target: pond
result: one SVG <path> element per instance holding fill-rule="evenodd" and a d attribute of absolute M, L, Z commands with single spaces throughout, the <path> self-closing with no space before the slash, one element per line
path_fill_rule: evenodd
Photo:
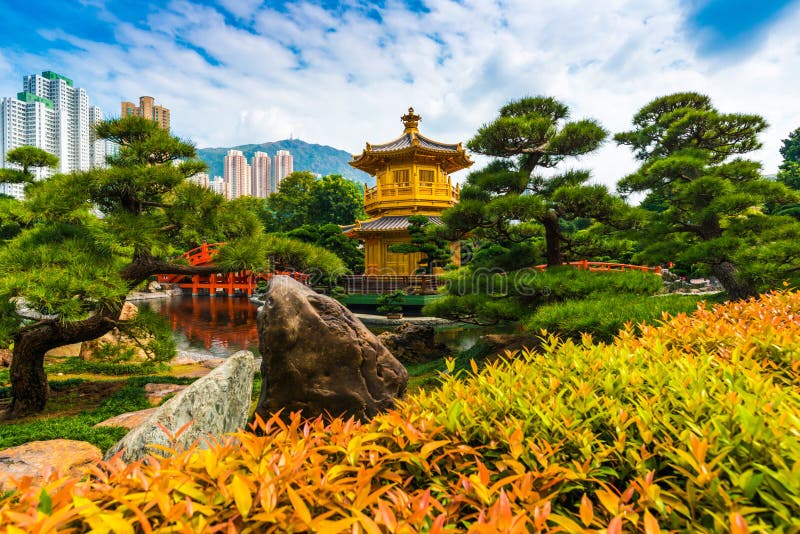
<path fill-rule="evenodd" d="M 163 316 L 170 324 L 174 333 L 179 355 L 201 359 L 226 357 L 240 350 L 249 350 L 258 356 L 257 307 L 245 297 L 216 297 L 183 295 L 164 299 L 138 301 L 134 303 L 140 307 L 148 307 Z M 488 330 L 462 325 L 437 327 L 437 340 L 445 344 L 455 353 L 469 348 Z M 376 334 L 391 328 L 369 328 Z"/>

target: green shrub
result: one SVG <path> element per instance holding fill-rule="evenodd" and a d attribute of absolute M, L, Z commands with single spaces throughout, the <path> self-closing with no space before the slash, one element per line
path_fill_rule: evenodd
<path fill-rule="evenodd" d="M 539 332 L 545 330 L 563 337 L 578 338 L 586 332 L 599 341 L 611 341 L 627 323 L 631 323 L 636 331 L 638 323 L 658 324 L 663 318 L 663 314 L 691 313 L 697 309 L 697 304 L 704 298 L 697 296 L 669 295 L 661 296 L 646 296 L 626 294 L 612 295 L 603 293 L 594 298 L 589 297 L 584 300 L 570 300 L 545 305 L 537 309 L 524 323 L 525 329 L 532 332 Z"/>
<path fill-rule="evenodd" d="M 423 313 L 478 324 L 494 324 L 500 322 L 524 320 L 539 307 L 550 303 L 588 298 L 606 294 L 653 295 L 664 286 L 661 277 L 649 272 L 633 271 L 591 271 L 565 266 L 552 268 L 542 271 L 527 269 L 509 272 L 498 272 L 476 270 L 469 267 L 445 275 L 445 296 L 423 307 Z"/>
<path fill-rule="evenodd" d="M 403 290 L 398 290 L 393 292 L 380 295 L 377 300 L 378 305 L 376 309 L 378 312 L 387 314 L 396 313 L 401 313 L 403 310 L 402 303 L 407 295 Z"/>

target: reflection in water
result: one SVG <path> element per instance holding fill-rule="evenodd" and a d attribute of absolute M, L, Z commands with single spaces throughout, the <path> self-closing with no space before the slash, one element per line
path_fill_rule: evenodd
<path fill-rule="evenodd" d="M 184 295 L 162 300 L 138 301 L 136 306 L 146 306 L 157 312 L 168 320 L 174 333 L 179 354 L 201 360 L 201 359 L 226 357 L 240 350 L 250 350 L 258 357 L 257 307 L 244 297 L 217 297 Z M 445 327 L 437 329 L 436 340 L 447 345 L 454 355 L 461 351 L 468 349 L 484 334 L 503 332 L 499 327 L 489 328 L 466 327 L 462 325 Z M 384 330 L 391 330 L 395 327 L 369 327 L 376 334 Z"/>
<path fill-rule="evenodd" d="M 162 300 L 137 301 L 137 306 L 145 306 L 157 312 L 168 320 L 175 334 L 179 351 L 214 357 L 226 357 L 240 350 L 249 350 L 258 356 L 257 307 L 245 297 L 224 297 L 192 296 L 184 295 Z"/>

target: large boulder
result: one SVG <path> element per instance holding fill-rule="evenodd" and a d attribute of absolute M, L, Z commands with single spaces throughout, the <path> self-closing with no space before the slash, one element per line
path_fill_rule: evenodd
<path fill-rule="evenodd" d="M 34 485 L 39 485 L 45 482 L 51 471 L 58 469 L 62 475 L 80 476 L 85 468 L 91 465 L 96 465 L 102 457 L 100 449 L 89 443 L 80 441 L 61 439 L 42 441 L 35 441 L 0 451 L 0 491 L 7 490 L 11 487 L 9 479 L 13 477 L 18 479 L 24 476 L 32 477 Z"/>
<path fill-rule="evenodd" d="M 404 363 L 419 363 L 438 359 L 447 355 L 451 352 L 446 345 L 435 340 L 435 333 L 434 326 L 429 324 L 420 324 L 404 323 L 393 331 L 381 333 L 378 338 L 397 359 Z"/>
<path fill-rule="evenodd" d="M 320 415 L 352 416 L 360 420 L 366 420 L 394 406 L 395 400 L 405 396 L 408 374 L 405 368 L 349 310 L 336 300 L 318 293 L 287 276 L 275 276 L 271 281 L 258 317 L 259 347 L 263 358 L 261 368 L 263 380 L 261 393 L 256 412 L 265 419 L 282 408 L 286 414 L 300 410 L 306 418 Z"/>
<path fill-rule="evenodd" d="M 254 369 L 252 352 L 240 351 L 229 357 L 226 362 L 195 382 L 162 405 L 142 424 L 130 432 L 106 453 L 106 460 L 122 451 L 122 459 L 127 462 L 138 460 L 152 453 L 163 454 L 155 445 L 185 448 L 198 441 L 201 448 L 207 448 L 209 435 L 216 437 L 241 429 L 245 424 L 250 410 Z M 186 423 L 190 423 L 172 443 L 165 430 L 174 437 Z"/>

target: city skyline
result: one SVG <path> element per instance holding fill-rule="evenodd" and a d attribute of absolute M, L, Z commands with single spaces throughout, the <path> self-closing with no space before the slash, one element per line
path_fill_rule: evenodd
<path fill-rule="evenodd" d="M 121 102 L 121 117 L 134 116 L 138 116 L 152 120 L 158 123 L 160 128 L 170 131 L 170 110 L 164 106 L 159 104 L 155 104 L 155 99 L 151 96 L 141 96 L 139 99 L 139 107 L 132 102 L 126 101 Z"/>
<path fill-rule="evenodd" d="M 91 105 L 86 89 L 74 86 L 73 79 L 50 70 L 24 76 L 21 91 L 14 96 L 0 95 L 0 168 L 13 167 L 7 160 L 7 153 L 14 149 L 25 145 L 38 147 L 58 157 L 58 164 L 55 169 L 43 168 L 34 170 L 35 179 L 46 178 L 56 172 L 67 173 L 75 171 L 84 171 L 104 166 L 107 149 L 107 142 L 97 139 L 92 126 L 103 120 L 103 111 L 97 106 Z M 20 199 L 24 198 L 24 184 L 0 183 L 0 192 Z"/>
<path fill-rule="evenodd" d="M 135 94 L 154 94 L 172 109 L 173 131 L 201 146 L 228 146 L 294 137 L 359 153 L 368 135 L 379 141 L 395 138 L 398 111 L 413 105 L 423 117 L 422 130 L 431 136 L 465 141 L 508 100 L 531 94 L 550 94 L 571 106 L 573 117 L 595 117 L 611 132 L 629 129 L 633 113 L 654 97 L 674 91 L 695 90 L 709 94 L 721 111 L 763 114 L 772 127 L 761 137 L 765 147 L 751 155 L 772 175 L 778 166 L 780 141 L 800 123 L 800 112 L 791 102 L 800 81 L 800 1 L 724 2 L 672 1 L 550 4 L 520 1 L 421 1 L 372 4 L 313 2 L 271 3 L 230 0 L 202 4 L 178 0 L 161 7 L 99 0 L 88 0 L 68 6 L 50 1 L 5 7 L 7 31 L 0 38 L 0 95 L 11 95 L 22 74 L 43 70 L 66 72 L 89 90 L 106 110 Z M 637 167 L 629 150 L 609 142 L 597 153 L 568 165 L 593 169 L 597 181 L 609 185 Z"/>
<path fill-rule="evenodd" d="M 266 153 L 262 151 L 256 151 L 249 162 L 241 150 L 229 149 L 224 159 L 224 170 L 221 184 L 218 183 L 218 177 L 209 178 L 208 173 L 203 173 L 193 179 L 194 182 L 216 191 L 221 188 L 224 196 L 228 199 L 233 199 L 242 196 L 251 196 L 259 198 L 266 198 L 271 194 L 277 192 L 283 179 L 293 172 L 293 158 L 290 152 L 286 150 L 278 150 L 272 158 Z"/>

